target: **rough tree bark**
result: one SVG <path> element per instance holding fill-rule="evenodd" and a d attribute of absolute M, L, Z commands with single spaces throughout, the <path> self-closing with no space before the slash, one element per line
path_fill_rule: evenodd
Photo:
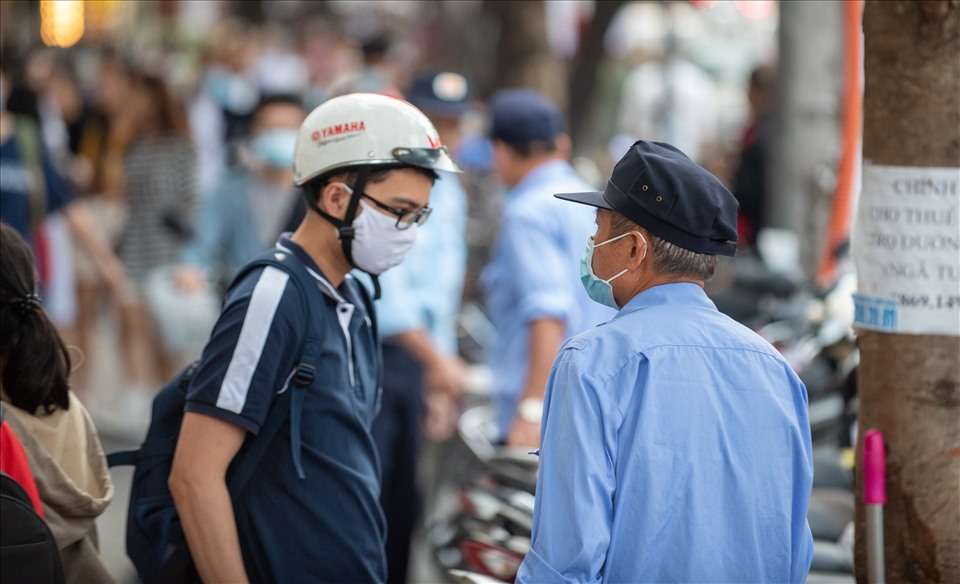
<path fill-rule="evenodd" d="M 570 133 L 576 152 L 583 152 L 589 137 L 588 133 L 590 126 L 594 122 L 591 109 L 596 86 L 600 63 L 605 53 L 604 42 L 605 33 L 617 12 L 625 2 L 621 0 L 607 0 L 595 3 L 594 14 L 589 26 L 583 36 L 577 55 L 572 64 L 569 75 L 570 115 Z"/>
<path fill-rule="evenodd" d="M 884 511 L 885 566 L 888 582 L 960 582 L 960 338 L 949 336 L 860 333 L 861 362 L 858 387 L 860 437 L 869 427 L 882 430 L 887 446 L 887 504 Z M 866 3 L 863 23 L 865 39 L 864 158 L 876 165 L 960 168 L 960 4 L 957 0 L 911 1 L 872 0 Z M 858 582 L 866 582 L 866 548 L 862 474 L 858 452 L 856 565 Z M 869 200 L 870 192 L 863 192 L 861 204 Z"/>
<path fill-rule="evenodd" d="M 559 107 L 565 110 L 567 105 L 567 87 L 565 69 L 561 59 L 552 53 L 548 40 L 544 0 L 513 0 L 489 1 L 485 3 L 499 16 L 500 32 L 497 53 L 498 88 L 525 87 L 536 89 L 548 97 Z"/>

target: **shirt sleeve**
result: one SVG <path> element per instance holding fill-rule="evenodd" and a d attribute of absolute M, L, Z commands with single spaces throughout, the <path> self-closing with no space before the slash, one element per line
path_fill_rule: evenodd
<path fill-rule="evenodd" d="M 417 292 L 417 288 L 413 280 L 415 263 L 408 260 L 402 263 L 380 275 L 381 287 L 381 297 L 377 302 L 377 309 L 378 325 L 381 336 L 385 338 L 405 332 L 418 329 L 423 329 L 427 327 L 420 305 L 423 300 Z"/>
<path fill-rule="evenodd" d="M 540 462 L 530 551 L 521 565 L 517 578 L 517 583 L 562 582 L 599 582 L 611 536 L 615 484 L 616 434 L 621 418 L 615 407 L 603 402 L 597 390 L 599 385 L 581 365 L 588 360 L 577 350 L 565 349 L 560 354 L 548 381 L 541 434 Z"/>
<path fill-rule="evenodd" d="M 568 320 L 576 310 L 576 299 L 571 295 L 568 285 L 562 275 L 575 269 L 563 255 L 560 244 L 545 223 L 524 213 L 506 217 L 502 232 L 502 248 L 505 252 L 505 264 L 508 274 L 516 280 L 515 285 L 518 291 L 518 313 L 525 323 L 542 318 L 554 318 Z"/>
<path fill-rule="evenodd" d="M 185 411 L 205 414 L 228 421 L 256 434 L 264 421 L 274 396 L 285 387 L 292 375 L 304 329 L 301 301 L 296 286 L 289 282 L 289 274 L 277 268 L 267 267 L 244 278 L 228 296 L 223 310 L 215 326 L 187 392 Z"/>
<path fill-rule="evenodd" d="M 228 213 L 224 205 L 228 193 L 223 188 L 219 188 L 202 200 L 194 213 L 192 238 L 183 246 L 180 256 L 180 261 L 184 263 L 208 270 L 218 267 L 217 263 L 226 245 L 223 238 L 226 219 Z"/>

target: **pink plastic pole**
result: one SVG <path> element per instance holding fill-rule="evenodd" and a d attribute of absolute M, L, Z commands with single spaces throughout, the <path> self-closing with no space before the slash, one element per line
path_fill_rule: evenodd
<path fill-rule="evenodd" d="M 868 569 L 868 583 L 877 584 L 885 583 L 883 532 L 883 506 L 886 502 L 886 453 L 882 435 L 878 430 L 870 429 L 864 434 L 863 459 L 864 485 L 864 496 L 866 512 L 867 555 Z"/>

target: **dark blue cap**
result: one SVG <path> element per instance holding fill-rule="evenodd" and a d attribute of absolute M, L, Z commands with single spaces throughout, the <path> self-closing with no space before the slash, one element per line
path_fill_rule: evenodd
<path fill-rule="evenodd" d="M 555 194 L 557 198 L 585 204 L 618 212 L 656 236 L 687 250 L 704 254 L 734 256 L 736 250 L 737 236 L 736 223 L 739 204 L 735 198 L 716 177 L 695 163 L 674 146 L 664 143 L 637 141 L 615 167 L 604 192 L 567 193 Z"/>
<path fill-rule="evenodd" d="M 497 92 L 489 99 L 491 122 L 490 137 L 512 144 L 519 144 L 537 141 L 552 141 L 564 130 L 563 118 L 559 109 L 540 93 L 529 89 L 510 89 Z"/>
<path fill-rule="evenodd" d="M 472 96 L 469 82 L 462 74 L 454 71 L 435 71 L 418 75 L 414 80 L 406 96 L 408 101 L 428 115 L 458 117 L 470 109 Z"/>

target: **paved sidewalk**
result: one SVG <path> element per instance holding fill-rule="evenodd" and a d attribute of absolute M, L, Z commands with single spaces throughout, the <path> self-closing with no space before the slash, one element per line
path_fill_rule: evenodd
<path fill-rule="evenodd" d="M 118 410 L 122 389 L 121 364 L 119 358 L 113 321 L 107 316 L 102 316 L 98 325 L 97 344 L 93 356 L 81 366 L 92 367 L 89 376 L 89 388 L 81 396 L 97 427 L 105 454 L 137 448 L 146 429 L 145 420 L 120 426 L 117 421 L 123 413 L 110 410 Z M 133 467 L 118 467 L 111 470 L 114 486 L 114 499 L 97 522 L 101 554 L 110 572 L 120 584 L 137 584 L 139 580 L 125 550 L 126 517 Z"/>
<path fill-rule="evenodd" d="M 133 471 L 132 467 L 111 469 L 115 491 L 114 499 L 97 523 L 99 532 L 101 554 L 108 568 L 119 584 L 137 584 L 139 580 L 131 563 L 126 554 L 124 538 L 131 478 Z M 133 448 L 139 445 L 119 441 L 106 437 L 101 437 L 104 449 L 106 453 Z"/>

